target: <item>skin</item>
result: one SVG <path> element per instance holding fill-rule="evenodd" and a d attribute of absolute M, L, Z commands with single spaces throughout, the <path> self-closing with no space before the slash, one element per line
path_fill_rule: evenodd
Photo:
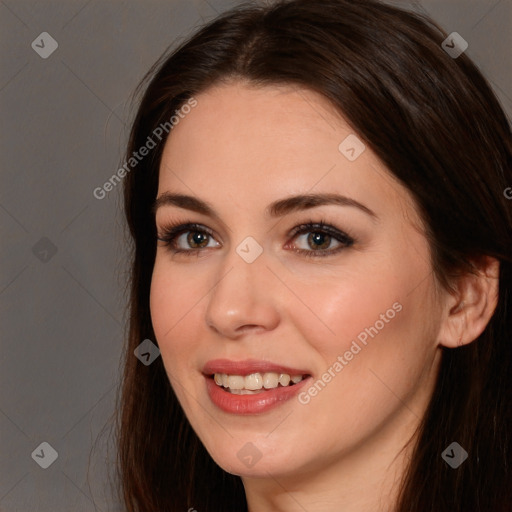
<path fill-rule="evenodd" d="M 197 96 L 198 105 L 172 129 L 162 157 L 157 198 L 166 190 L 192 195 L 210 203 L 218 213 L 218 219 L 170 205 L 158 208 L 155 221 L 160 236 L 169 221 L 195 222 L 212 230 L 199 253 L 174 254 L 159 240 L 151 287 L 150 304 L 153 326 L 169 380 L 191 424 L 213 459 L 226 471 L 243 477 L 250 512 L 276 511 L 349 512 L 392 510 L 398 481 L 410 456 L 410 448 L 402 449 L 418 425 L 433 390 L 441 358 L 441 345 L 452 347 L 474 340 L 484 328 L 497 302 L 496 262 L 488 260 L 487 274 L 457 282 L 457 294 L 442 290 L 433 274 L 428 242 L 410 193 L 396 181 L 368 146 L 355 161 L 349 161 L 337 148 L 354 131 L 325 98 L 309 90 L 289 86 L 257 88 L 239 80 L 213 87 Z M 239 416 L 221 411 L 209 399 L 201 369 L 209 359 L 260 359 L 309 370 L 315 382 L 346 352 L 360 333 L 374 324 L 396 301 L 403 307 L 307 405 L 293 399 L 260 415 Z M 375 213 L 375 218 L 352 206 L 326 205 L 291 213 L 276 219 L 265 216 L 265 208 L 273 201 L 297 194 L 335 192 L 359 201 Z M 303 223 L 323 221 L 355 238 L 354 244 L 326 257 L 306 258 L 292 248 L 325 252 L 343 245 L 331 237 L 318 250 L 308 233 L 290 236 L 291 229 Z M 253 237 L 264 251 L 253 263 L 246 263 L 235 250 L 247 236 Z M 261 454 L 260 460 L 249 468 L 236 454 L 249 441 Z M 176 241 L 179 248 L 191 250 L 194 246 L 193 232 L 182 234 Z"/>

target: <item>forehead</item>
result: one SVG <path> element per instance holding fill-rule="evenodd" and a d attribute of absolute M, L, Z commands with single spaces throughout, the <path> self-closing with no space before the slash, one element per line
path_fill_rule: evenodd
<path fill-rule="evenodd" d="M 196 163 L 198 159 L 211 157 L 218 163 L 222 162 L 227 170 L 242 162 L 248 164 L 257 158 L 262 169 L 266 163 L 279 162 L 282 168 L 287 161 L 293 167 L 305 157 L 314 161 L 318 159 L 318 143 L 322 144 L 331 157 L 338 157 L 337 141 L 344 133 L 349 134 L 352 130 L 324 97 L 312 91 L 291 86 L 255 87 L 239 81 L 213 87 L 197 96 L 197 106 L 174 127 L 168 139 L 162 161 L 167 161 L 170 156 L 177 164 Z M 179 151 L 180 146 L 184 149 L 201 148 L 201 153 L 190 151 Z"/>
<path fill-rule="evenodd" d="M 158 194 L 170 190 L 200 197 L 214 204 L 230 201 L 246 210 L 261 209 L 272 201 L 289 195 L 319 192 L 337 192 L 363 202 L 374 204 L 376 210 L 388 208 L 415 208 L 407 190 L 396 181 L 383 164 L 354 131 L 343 117 L 325 97 L 311 90 L 290 86 L 255 87 L 239 81 L 210 88 L 196 97 L 197 105 L 174 126 L 167 140 L 161 160 Z"/>

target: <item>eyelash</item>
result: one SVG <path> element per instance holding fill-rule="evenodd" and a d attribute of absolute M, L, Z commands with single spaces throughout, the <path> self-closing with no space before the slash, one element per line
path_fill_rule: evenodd
<path fill-rule="evenodd" d="M 355 239 L 344 232 L 339 230 L 328 224 L 323 220 L 316 222 L 311 220 L 292 229 L 291 234 L 292 238 L 308 233 L 323 234 L 330 236 L 342 244 L 341 246 L 335 249 L 314 251 L 302 249 L 294 249 L 294 252 L 301 254 L 309 258 L 326 257 L 337 253 L 351 246 L 355 243 Z M 173 254 L 184 253 L 192 253 L 198 256 L 201 251 L 208 248 L 198 249 L 180 249 L 175 247 L 175 240 L 182 234 L 188 232 L 197 232 L 208 235 L 213 238 L 213 232 L 208 228 L 196 223 L 171 223 L 166 224 L 163 228 L 163 234 L 157 237 Z"/>

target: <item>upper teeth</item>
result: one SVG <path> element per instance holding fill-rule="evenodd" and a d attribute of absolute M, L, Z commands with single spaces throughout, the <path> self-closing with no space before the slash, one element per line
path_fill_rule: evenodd
<path fill-rule="evenodd" d="M 214 379 L 216 384 L 232 390 L 240 390 L 244 389 L 249 390 L 270 389 L 278 387 L 278 385 L 287 386 L 291 383 L 296 384 L 303 379 L 302 375 L 291 376 L 283 373 L 280 374 L 272 372 L 267 373 L 254 373 L 246 376 L 222 374 L 214 373 Z"/>

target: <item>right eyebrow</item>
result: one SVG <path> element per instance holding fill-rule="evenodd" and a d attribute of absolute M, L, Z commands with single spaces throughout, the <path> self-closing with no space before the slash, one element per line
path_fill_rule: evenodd
<path fill-rule="evenodd" d="M 318 206 L 334 204 L 333 205 L 354 207 L 369 215 L 374 220 L 379 218 L 371 209 L 359 202 L 351 198 L 342 195 L 330 193 L 318 193 L 316 194 L 306 194 L 293 196 L 275 201 L 268 206 L 265 211 L 266 215 L 274 218 L 283 216 L 292 212 L 310 209 Z M 220 221 L 220 217 L 211 204 L 198 198 L 189 195 L 167 192 L 163 192 L 155 201 L 152 207 L 152 212 L 155 214 L 160 207 L 170 205 L 189 210 L 214 218 Z"/>

